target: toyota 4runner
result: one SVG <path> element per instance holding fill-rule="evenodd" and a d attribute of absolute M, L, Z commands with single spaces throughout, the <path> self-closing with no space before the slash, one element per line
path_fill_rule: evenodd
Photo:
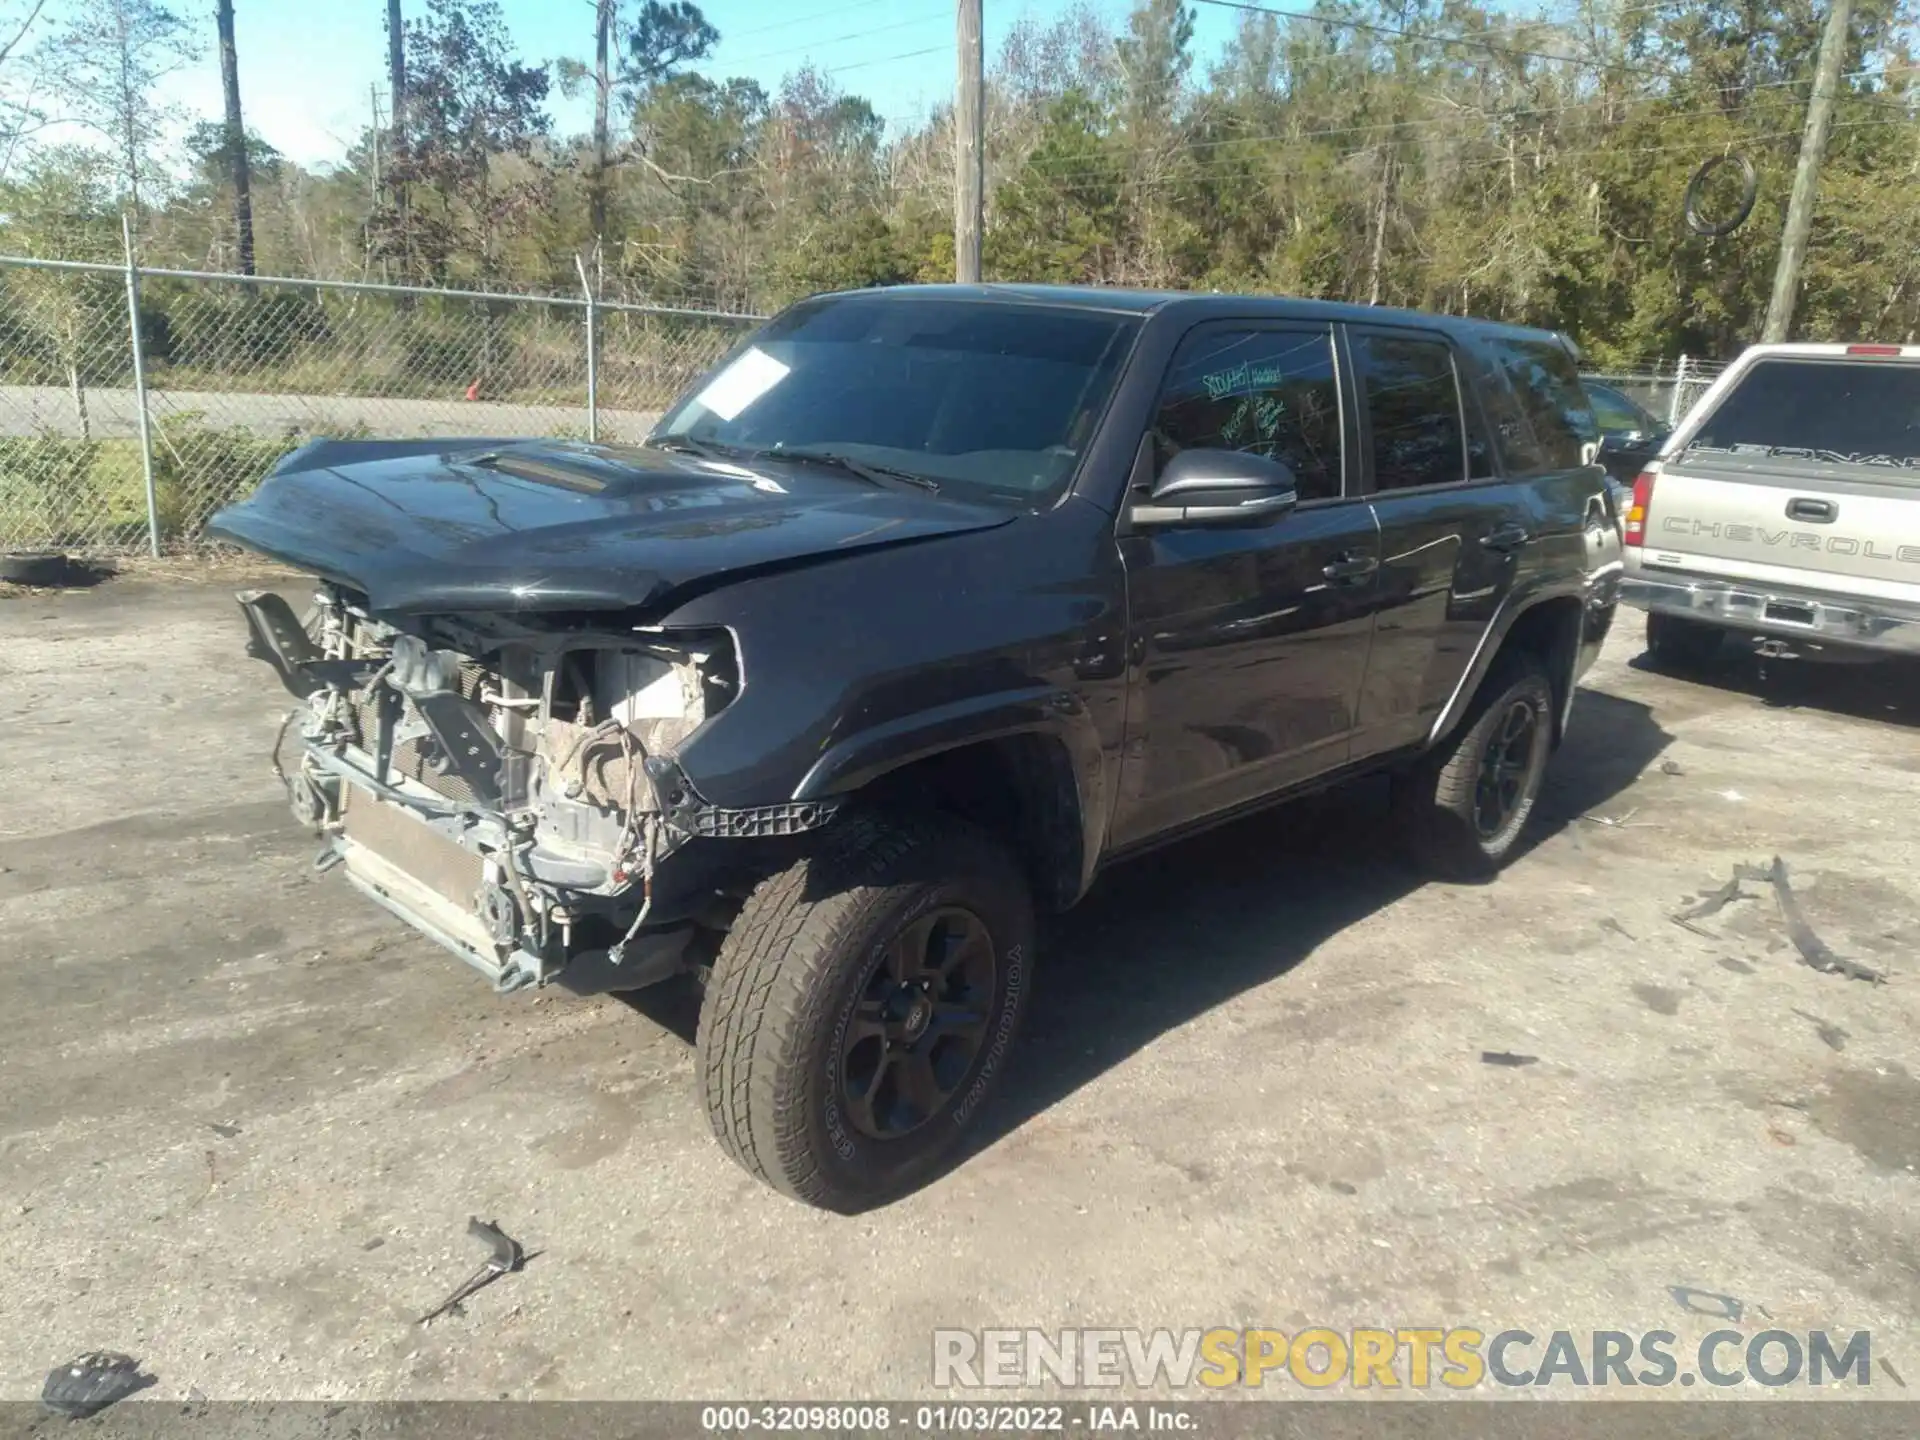
<path fill-rule="evenodd" d="M 1615 604 L 1620 544 L 1571 351 L 1554 335 L 1427 315 L 1273 299 L 996 286 L 910 288 L 819 297 L 793 306 L 746 340 L 633 447 L 521 441 L 317 442 L 290 456 L 214 532 L 319 577 L 307 616 L 270 592 L 241 596 L 251 646 L 299 700 L 275 754 L 298 818 L 326 836 L 320 862 L 508 990 L 556 982 L 584 993 L 640 988 L 685 973 L 704 984 L 697 1064 L 714 1133 L 749 1172 L 811 1204 L 857 1210 L 920 1184 L 948 1160 L 1002 1070 L 1034 976 L 1035 913 L 1075 904 L 1106 865 L 1255 808 L 1363 771 L 1389 770 L 1406 839 L 1446 874 L 1483 876 L 1511 854 Z"/>

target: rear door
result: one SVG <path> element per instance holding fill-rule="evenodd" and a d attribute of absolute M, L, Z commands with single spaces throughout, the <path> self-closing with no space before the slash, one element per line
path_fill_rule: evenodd
<path fill-rule="evenodd" d="M 1361 475 L 1380 529 L 1381 557 L 1374 635 L 1356 718 L 1355 759 L 1424 740 L 1453 692 L 1512 583 L 1533 532 L 1525 482 L 1499 476 L 1487 421 L 1467 376 L 1468 361 L 1442 331 L 1352 324 L 1344 336 L 1361 425 Z"/>
<path fill-rule="evenodd" d="M 1785 355 L 1761 357 L 1700 417 L 1690 420 L 1654 482 L 1640 565 L 1846 595 L 1920 603 L 1920 354 L 1871 358 Z"/>

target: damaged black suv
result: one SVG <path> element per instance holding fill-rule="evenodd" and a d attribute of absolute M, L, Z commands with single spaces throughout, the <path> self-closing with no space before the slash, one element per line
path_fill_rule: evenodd
<path fill-rule="evenodd" d="M 817 297 L 789 309 L 743 343 L 633 447 L 521 441 L 317 442 L 290 456 L 214 532 L 319 577 L 307 614 L 270 592 L 241 596 L 252 648 L 297 697 L 298 763 L 280 761 L 298 819 L 325 834 L 324 864 L 508 990 L 557 982 L 588 994 L 692 975 L 704 984 L 697 1060 L 711 1125 L 729 1154 L 773 1187 L 817 1205 L 854 1210 L 902 1193 L 941 1168 L 1003 1069 L 1034 972 L 1035 912 L 1073 905 L 1107 865 L 1207 825 L 1360 771 L 1389 770 L 1406 840 L 1448 875 L 1490 873 L 1514 848 L 1584 671 L 1612 620 L 1620 547 L 1570 350 L 1553 334 L 1410 313 L 1274 299 L 996 286 L 918 287 Z"/>

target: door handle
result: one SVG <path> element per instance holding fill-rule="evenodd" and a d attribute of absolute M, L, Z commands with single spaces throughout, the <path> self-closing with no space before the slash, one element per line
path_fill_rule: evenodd
<path fill-rule="evenodd" d="M 1829 523 L 1837 518 L 1837 507 L 1832 501 L 1808 497 L 1796 497 L 1789 500 L 1785 512 L 1788 518 L 1814 523 Z"/>
<path fill-rule="evenodd" d="M 1350 551 L 1323 567 L 1323 575 L 1329 580 L 1356 583 L 1371 576 L 1379 567 L 1379 559 L 1370 553 L 1359 551 Z"/>
<path fill-rule="evenodd" d="M 1524 546 L 1531 537 L 1526 528 L 1514 522 L 1506 522 L 1481 538 L 1482 547 L 1502 552 L 1512 552 Z"/>

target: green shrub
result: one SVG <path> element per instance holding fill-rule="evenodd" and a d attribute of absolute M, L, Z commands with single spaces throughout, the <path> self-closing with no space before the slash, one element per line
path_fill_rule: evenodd
<path fill-rule="evenodd" d="M 199 411 L 172 415 L 163 428 L 156 425 L 154 451 L 155 488 L 163 535 L 182 536 L 193 534 L 212 512 L 249 494 L 281 458 L 304 443 L 305 437 L 293 431 L 265 435 L 244 427 L 208 426 Z"/>
<path fill-rule="evenodd" d="M 204 289 L 153 293 L 148 300 L 156 314 L 149 318 L 143 306 L 143 330 L 150 358 L 189 368 L 232 371 L 288 363 L 309 347 L 329 341 L 332 332 L 317 296 L 302 290 Z"/>
<path fill-rule="evenodd" d="M 86 440 L 44 432 L 28 436 L 0 436 L 0 522 L 8 539 L 34 545 L 75 548 L 132 543 L 145 529 L 144 489 L 137 440 Z"/>
<path fill-rule="evenodd" d="M 139 546 L 147 535 L 145 477 L 137 439 L 88 440 L 46 432 L 30 436 L 0 436 L 0 537 L 22 544 L 72 548 Z M 196 415 L 185 415 L 154 427 L 153 475 L 162 539 L 192 539 L 214 511 L 247 495 L 283 456 L 299 446 L 307 437 L 291 432 L 267 436 L 242 427 L 209 427 Z"/>

